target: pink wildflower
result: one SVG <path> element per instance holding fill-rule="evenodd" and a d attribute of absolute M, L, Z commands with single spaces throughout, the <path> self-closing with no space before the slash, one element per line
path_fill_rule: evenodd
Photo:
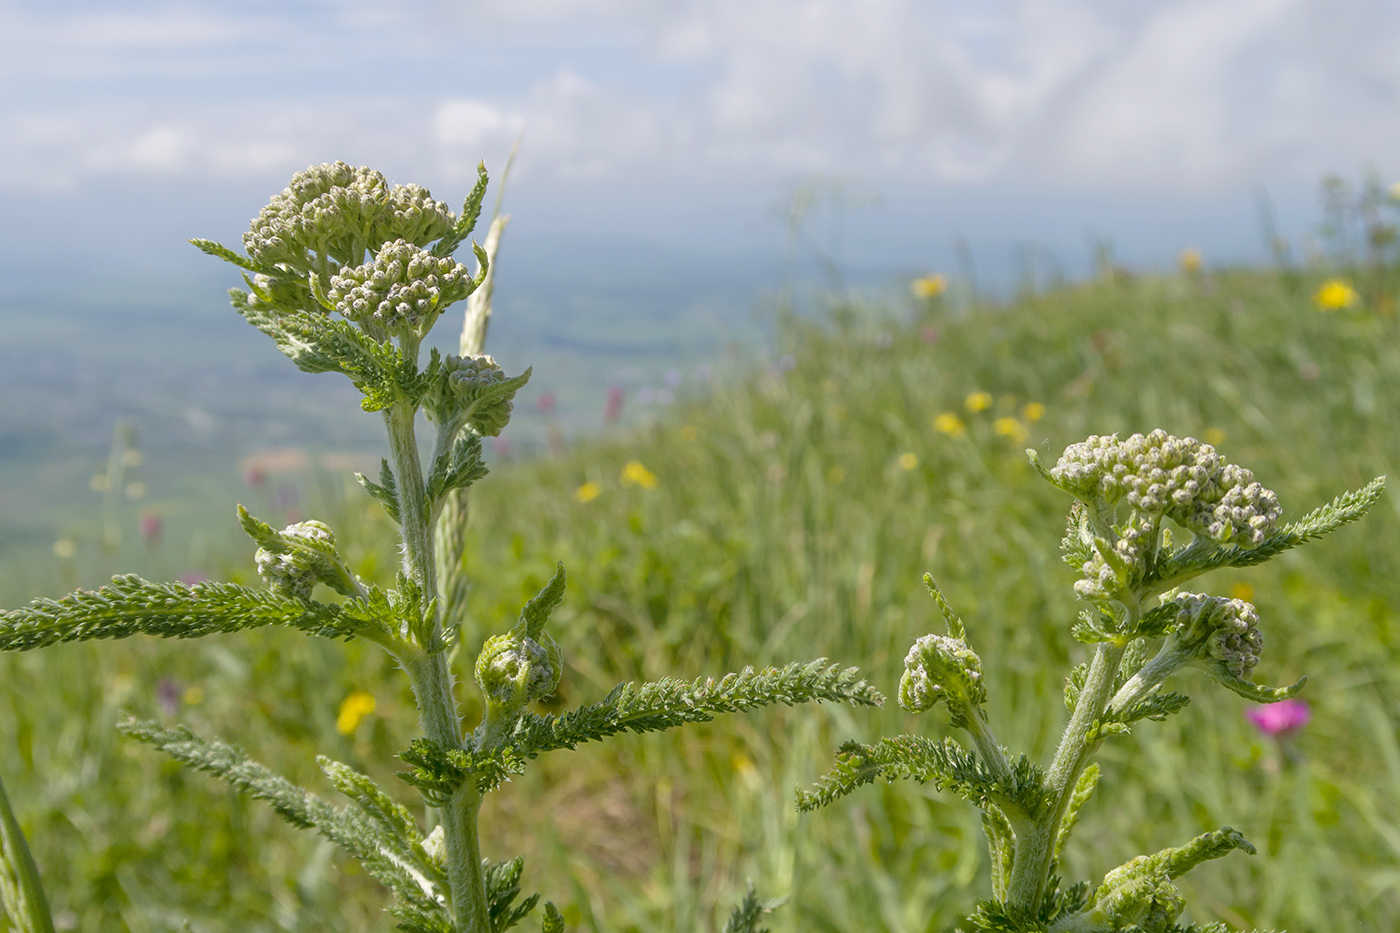
<path fill-rule="evenodd" d="M 1307 724 L 1310 718 L 1310 710 L 1307 703 L 1298 699 L 1288 699 L 1275 703 L 1246 709 L 1246 717 L 1263 733 L 1270 736 L 1284 735 L 1294 733 Z"/>

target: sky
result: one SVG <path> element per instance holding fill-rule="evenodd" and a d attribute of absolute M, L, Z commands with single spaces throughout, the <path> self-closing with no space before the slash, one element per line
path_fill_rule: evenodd
<path fill-rule="evenodd" d="M 1379 0 L 1147 0 L 988 0 L 976 3 L 927 0 L 252 0 L 243 2 L 0 0 L 0 215 L 0 268 L 49 268 L 79 260 L 100 270 L 185 268 L 187 236 L 235 240 L 257 208 L 299 168 L 336 159 L 381 168 L 391 180 L 423 182 L 441 199 L 459 203 L 481 159 L 497 172 L 516 139 L 521 140 L 506 205 L 528 263 L 593 250 L 592 264 L 623 263 L 636 242 L 698 258 L 782 254 L 782 204 L 804 184 L 844 207 L 836 219 L 813 217 L 820 241 L 856 267 L 914 271 L 949 266 L 955 237 L 964 237 L 995 266 L 1018 244 L 1037 243 L 1079 264 L 1093 239 L 1111 240 L 1129 261 L 1168 267 L 1184 246 L 1202 247 L 1209 262 L 1262 257 L 1257 204 L 1267 194 L 1285 231 L 1301 238 L 1315 221 L 1316 185 L 1323 173 L 1400 175 L 1400 4 Z"/>

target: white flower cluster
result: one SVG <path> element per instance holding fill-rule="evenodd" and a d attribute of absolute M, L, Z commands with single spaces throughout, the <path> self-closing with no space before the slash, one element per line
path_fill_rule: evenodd
<path fill-rule="evenodd" d="M 473 289 L 473 280 L 466 267 L 449 258 L 440 258 L 402 238 L 382 246 L 374 260 L 351 269 L 343 270 L 332 277 L 327 297 L 346 318 L 361 324 L 391 332 L 407 329 L 421 335 L 448 304 L 466 297 Z"/>
<path fill-rule="evenodd" d="M 249 257 L 266 265 L 280 265 L 301 273 L 311 270 L 322 255 L 342 264 L 359 264 L 365 249 L 373 249 L 390 240 L 403 239 L 420 247 L 449 233 L 456 218 L 444 203 L 433 200 L 428 190 L 416 185 L 390 187 L 382 174 L 366 167 L 354 168 L 343 162 L 313 166 L 295 175 L 288 187 L 259 212 L 242 240 Z"/>
<path fill-rule="evenodd" d="M 326 582 L 326 561 L 337 560 L 334 532 L 322 522 L 312 520 L 290 525 L 280 533 L 290 547 L 285 550 L 275 552 L 261 547 L 255 554 L 256 571 L 274 591 L 302 599 L 308 599 L 317 582 Z"/>
<path fill-rule="evenodd" d="M 1221 543 L 1228 542 L 1255 548 L 1264 541 L 1282 513 L 1275 493 L 1259 484 L 1249 470 L 1227 462 L 1212 447 L 1193 438 L 1176 438 L 1159 429 L 1147 435 L 1135 434 L 1123 442 L 1114 436 L 1092 436 L 1085 441 L 1069 446 L 1049 474 L 1055 482 L 1085 499 L 1096 499 L 1109 507 L 1125 500 L 1133 510 L 1155 517 L 1164 515 L 1193 532 Z"/>
<path fill-rule="evenodd" d="M 986 701 L 986 695 L 980 658 L 963 640 L 951 637 L 931 634 L 918 638 L 905 658 L 906 671 L 900 682 L 899 698 L 900 706 L 911 712 L 924 712 L 941 701 L 947 702 L 955 720 Z"/>
<path fill-rule="evenodd" d="M 1178 608 L 1177 626 L 1171 636 L 1179 647 L 1192 653 L 1197 663 L 1230 679 L 1247 681 L 1259 661 L 1264 643 L 1256 608 L 1247 601 L 1184 592 L 1174 599 Z"/>

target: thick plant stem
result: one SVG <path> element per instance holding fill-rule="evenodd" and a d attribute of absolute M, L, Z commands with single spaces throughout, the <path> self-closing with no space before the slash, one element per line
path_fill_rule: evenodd
<path fill-rule="evenodd" d="M 1058 831 L 1076 781 L 1088 758 L 1101 741 L 1094 731 L 1106 707 L 1125 648 L 1110 644 L 1100 644 L 1091 662 L 1085 682 L 1046 778 L 1046 788 L 1050 793 L 1050 805 L 1043 817 L 1024 829 L 1019 828 L 1007 898 L 1009 904 L 1033 911 L 1039 908 L 1049 873 Z"/>
<path fill-rule="evenodd" d="M 434 604 L 438 595 L 433 536 L 414 430 L 415 410 L 402 399 L 385 412 L 399 501 L 400 522 L 403 536 L 405 573 L 421 587 L 425 606 Z M 489 918 L 477 827 L 481 795 L 473 786 L 465 785 L 457 791 L 441 812 L 455 927 L 461 933 L 489 933 Z M 429 739 L 446 749 L 461 747 L 462 731 L 445 652 L 435 649 L 441 641 L 441 621 L 435 618 L 426 644 L 399 659 L 409 676 L 419 708 L 422 728 Z"/>
<path fill-rule="evenodd" d="M 432 531 L 429 525 L 425 486 L 416 440 L 414 422 L 416 411 L 407 399 L 398 399 L 384 412 L 397 488 L 401 531 L 404 545 L 404 572 L 422 588 L 426 599 L 436 597 L 436 582 L 434 574 L 434 549 Z"/>

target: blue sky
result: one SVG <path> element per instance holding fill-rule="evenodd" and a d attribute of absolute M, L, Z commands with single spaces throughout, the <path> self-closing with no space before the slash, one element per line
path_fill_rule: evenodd
<path fill-rule="evenodd" d="M 75 219 L 94 234 L 83 247 L 113 262 L 158 267 L 173 261 L 187 235 L 235 237 L 258 206 L 307 163 L 338 159 L 381 167 L 393 180 L 425 182 L 443 200 L 458 201 L 479 158 L 497 169 L 517 135 L 523 142 L 509 197 L 516 233 L 543 255 L 551 244 L 648 238 L 677 249 L 781 251 L 782 231 L 771 210 L 793 186 L 813 177 L 833 179 L 875 206 L 851 211 L 845 245 L 852 261 L 903 267 L 947 265 L 955 234 L 998 254 L 1025 240 L 1082 257 L 1088 236 L 1112 237 L 1129 259 L 1165 266 L 1182 246 L 1201 245 L 1209 258 L 1259 255 L 1254 195 L 1270 191 L 1287 233 L 1305 234 L 1319 176 L 1374 166 L 1385 178 L 1400 177 L 1400 4 L 1303 0 L 1038 0 L 970 3 L 935 0 L 585 0 L 162 2 L 0 0 L 0 210 L 12 219 L 0 235 L 1 265 L 51 260 L 70 250 Z"/>

